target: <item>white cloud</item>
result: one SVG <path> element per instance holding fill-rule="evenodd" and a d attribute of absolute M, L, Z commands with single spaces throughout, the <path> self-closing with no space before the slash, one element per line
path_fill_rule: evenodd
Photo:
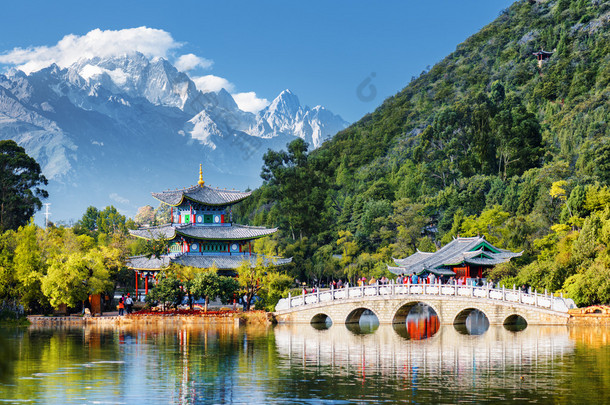
<path fill-rule="evenodd" d="M 126 198 L 121 196 L 116 193 L 112 193 L 108 196 L 114 201 L 123 204 L 129 204 L 130 201 Z"/>
<path fill-rule="evenodd" d="M 218 76 L 212 75 L 205 75 L 207 76 L 193 77 L 191 78 L 196 85 L 198 89 L 205 93 L 208 92 L 215 92 L 219 91 L 223 88 L 230 92 L 234 90 L 234 84 L 230 82 L 226 79 Z"/>
<path fill-rule="evenodd" d="M 241 110 L 249 112 L 256 113 L 264 108 L 270 104 L 268 100 L 264 98 L 258 98 L 255 92 L 243 92 L 241 93 L 232 94 L 232 95 L 236 103 Z"/>
<path fill-rule="evenodd" d="M 179 71 L 186 72 L 195 68 L 200 67 L 206 69 L 212 67 L 213 61 L 200 57 L 199 57 L 191 53 L 189 54 L 182 55 L 175 61 L 174 65 Z"/>
<path fill-rule="evenodd" d="M 131 53 L 137 51 L 149 57 L 162 57 L 167 58 L 168 51 L 181 47 L 181 43 L 175 41 L 169 33 L 163 30 L 144 27 L 119 30 L 105 30 L 95 29 L 82 36 L 72 34 L 64 36 L 56 45 L 48 46 L 31 47 L 26 49 L 17 48 L 0 55 L 0 63 L 13 65 L 28 74 L 46 67 L 54 63 L 62 67 L 66 67 L 83 58 L 104 57 Z M 200 63 L 210 62 L 202 58 L 198 58 Z"/>

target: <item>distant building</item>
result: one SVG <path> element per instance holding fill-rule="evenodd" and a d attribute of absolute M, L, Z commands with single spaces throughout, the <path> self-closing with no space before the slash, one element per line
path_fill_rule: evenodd
<path fill-rule="evenodd" d="M 243 192 L 209 187 L 204 184 L 201 167 L 198 185 L 179 190 L 151 193 L 155 198 L 171 207 L 170 223 L 161 226 L 140 228 L 129 232 L 134 236 L 150 240 L 163 238 L 169 242 L 168 252 L 160 257 L 133 256 L 129 258 L 127 266 L 136 272 L 136 279 L 154 277 L 161 270 L 168 267 L 172 263 L 199 268 L 208 268 L 215 266 L 226 275 L 234 275 L 236 270 L 244 261 L 254 266 L 260 256 L 265 264 L 278 265 L 289 263 L 291 259 L 261 256 L 252 253 L 252 241 L 274 233 L 279 229 L 232 224 L 232 206 L 250 196 L 252 192 Z M 146 282 L 146 294 L 148 289 L 148 282 Z"/>
<path fill-rule="evenodd" d="M 394 259 L 396 267 L 388 267 L 391 272 L 398 275 L 406 275 L 410 276 L 414 274 L 425 277 L 430 273 L 447 278 L 453 276 L 457 278 L 463 278 L 465 282 L 468 278 L 485 277 L 485 271 L 500 263 L 504 263 L 515 257 L 521 256 L 522 252 L 516 253 L 493 246 L 483 237 L 458 237 L 434 253 L 418 251 L 414 254 L 404 259 Z"/>
<path fill-rule="evenodd" d="M 544 62 L 552 56 L 553 52 L 544 51 L 543 48 L 539 51 L 532 54 L 537 57 L 538 63 L 538 67 L 541 68 L 543 63 Z"/>

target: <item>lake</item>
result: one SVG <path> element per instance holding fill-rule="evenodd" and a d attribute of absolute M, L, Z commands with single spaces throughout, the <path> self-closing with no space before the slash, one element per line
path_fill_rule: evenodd
<path fill-rule="evenodd" d="M 360 324 L 347 326 L 278 325 L 274 327 L 221 325 L 213 326 L 170 326 L 55 328 L 34 327 L 2 330 L 4 366 L 0 379 L 0 403 L 42 403 L 207 404 L 226 403 L 243 404 L 398 403 L 470 403 L 493 402 L 536 403 L 610 403 L 610 329 L 598 327 L 528 327 L 518 332 L 490 325 L 440 326 L 429 318 L 408 319 L 404 326 L 381 326 L 363 316 Z"/>

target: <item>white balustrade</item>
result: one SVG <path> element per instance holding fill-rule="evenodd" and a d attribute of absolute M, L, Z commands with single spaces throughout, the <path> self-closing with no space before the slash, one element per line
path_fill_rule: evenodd
<path fill-rule="evenodd" d="M 567 312 L 569 308 L 574 308 L 575 306 L 572 300 L 561 297 L 554 297 L 548 294 L 543 295 L 536 292 L 527 293 L 516 289 L 496 289 L 487 287 L 429 284 L 396 284 L 392 283 L 388 285 L 360 286 L 340 288 L 293 297 L 280 299 L 275 309 L 279 311 L 310 304 L 328 303 L 334 300 L 380 296 L 399 295 L 436 295 L 460 297 L 473 297 L 473 299 L 485 299 L 518 303 L 531 306 L 551 309 L 562 312 Z"/>
<path fill-rule="evenodd" d="M 376 287 L 366 287 L 364 288 L 365 292 L 365 295 L 368 296 L 376 296 L 378 295 L 378 291 Z"/>
<path fill-rule="evenodd" d="M 332 301 L 333 297 L 332 295 L 332 291 L 327 291 L 329 292 L 323 292 L 319 294 L 319 296 L 320 302 L 325 302 Z"/>
<path fill-rule="evenodd" d="M 480 298 L 487 297 L 488 292 L 487 289 L 477 288 L 475 289 L 474 290 L 473 295 Z"/>
<path fill-rule="evenodd" d="M 458 295 L 463 296 L 471 296 L 471 288 L 469 287 L 458 287 Z"/>
<path fill-rule="evenodd" d="M 441 294 L 444 295 L 455 295 L 455 288 L 452 286 L 444 286 L 442 287 L 441 288 Z"/>

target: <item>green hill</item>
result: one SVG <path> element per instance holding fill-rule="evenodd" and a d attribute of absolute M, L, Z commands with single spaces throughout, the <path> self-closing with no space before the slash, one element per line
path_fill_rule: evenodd
<path fill-rule="evenodd" d="M 305 279 L 383 275 L 391 257 L 403 257 L 417 250 L 432 250 L 459 234 L 463 236 L 482 234 L 500 246 L 525 252 L 519 261 L 498 267 L 490 277 L 510 285 L 527 283 L 539 289 L 564 290 L 580 303 L 610 302 L 610 189 L 610 101 L 610 3 L 598 0 L 519 1 L 441 61 L 383 104 L 310 154 L 298 140 L 285 151 L 267 153 L 263 170 L 264 185 L 236 213 L 251 223 L 282 228 L 282 232 L 264 248 L 295 257 L 293 275 Z M 540 68 L 533 53 L 541 49 L 554 53 Z"/>

